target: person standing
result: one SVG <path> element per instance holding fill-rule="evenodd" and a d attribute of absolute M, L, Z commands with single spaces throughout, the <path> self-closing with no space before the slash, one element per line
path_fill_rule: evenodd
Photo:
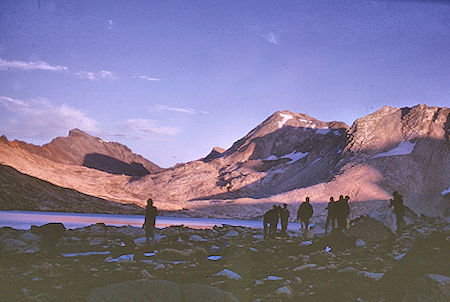
<path fill-rule="evenodd" d="M 350 209 L 348 201 L 350 200 L 350 197 L 347 195 L 346 195 L 343 201 L 343 207 L 344 223 L 344 228 L 347 232 L 349 229 L 350 225 L 348 217 L 349 217 L 350 213 Z"/>
<path fill-rule="evenodd" d="M 329 233 L 328 232 L 328 227 L 331 222 L 332 230 L 333 231 L 334 231 L 336 227 L 336 202 L 334 201 L 334 197 L 330 197 L 329 202 L 326 208 L 325 208 L 328 212 L 328 213 L 325 226 L 325 234 Z"/>
<path fill-rule="evenodd" d="M 143 227 L 145 231 L 146 241 L 148 244 L 150 241 L 150 236 L 153 240 L 154 239 L 155 219 L 156 221 L 157 212 L 157 208 L 153 205 L 153 201 L 150 197 L 147 201 L 147 204 L 145 212 L 145 219 L 144 223 L 142 227 Z"/>
<path fill-rule="evenodd" d="M 263 216 L 264 236 L 265 239 L 267 236 L 267 234 L 272 235 L 274 234 L 276 230 L 276 226 L 278 222 L 278 207 L 275 205 L 273 205 L 272 209 L 268 210 Z"/>
<path fill-rule="evenodd" d="M 335 204 L 335 211 L 337 222 L 338 227 L 338 231 L 340 231 L 344 230 L 346 222 L 345 213 L 344 196 L 340 194 L 339 199 Z"/>
<path fill-rule="evenodd" d="M 396 191 L 394 191 L 393 194 L 393 199 L 390 199 L 390 207 L 393 207 L 393 211 L 396 217 L 396 222 L 397 232 L 398 234 L 401 230 L 404 224 L 404 215 L 405 207 L 403 204 L 403 196 Z"/>
<path fill-rule="evenodd" d="M 297 213 L 297 219 L 300 220 L 301 224 L 301 229 L 306 231 L 307 232 L 309 228 L 309 221 L 313 214 L 313 209 L 310 203 L 310 198 L 306 196 L 305 202 L 304 202 L 300 205 L 298 210 Z"/>
<path fill-rule="evenodd" d="M 287 204 L 283 204 L 283 208 L 280 209 L 280 213 L 281 227 L 281 233 L 282 235 L 286 235 L 286 232 L 288 224 L 288 220 L 290 215 L 289 211 L 287 207 Z"/>

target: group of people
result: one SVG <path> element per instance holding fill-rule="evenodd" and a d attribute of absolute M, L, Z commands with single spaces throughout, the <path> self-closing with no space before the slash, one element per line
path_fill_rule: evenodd
<path fill-rule="evenodd" d="M 333 197 L 330 197 L 330 201 L 325 209 L 328 211 L 325 227 L 325 234 L 327 234 L 330 224 L 333 231 L 339 231 L 348 230 L 349 226 L 349 222 L 348 218 L 350 214 L 350 210 L 349 203 L 350 197 L 341 195 L 336 202 Z M 277 231 L 277 225 L 281 220 L 281 230 L 280 235 L 286 235 L 286 232 L 290 215 L 287 204 L 283 204 L 283 207 L 275 205 L 263 215 L 264 237 L 275 235 Z M 151 198 L 148 198 L 145 214 L 145 221 L 143 225 L 146 235 L 147 242 L 154 238 L 155 221 L 157 214 L 157 210 Z M 297 212 L 297 218 L 301 223 L 301 230 L 305 235 L 309 229 L 309 222 L 314 213 L 312 205 L 310 203 L 310 197 L 306 197 L 304 202 L 301 203 Z M 403 204 L 403 197 L 397 191 L 393 191 L 393 199 L 390 199 L 390 207 L 393 207 L 393 211 L 396 217 L 397 231 L 400 232 L 404 224 L 404 217 L 405 207 Z"/>
<path fill-rule="evenodd" d="M 266 238 L 269 234 L 271 236 L 276 233 L 277 229 L 278 222 L 281 221 L 281 228 L 280 235 L 286 235 L 287 226 L 290 213 L 287 207 L 287 204 L 283 204 L 283 207 L 277 205 L 273 205 L 272 209 L 268 210 L 263 216 L 264 237 Z M 306 196 L 306 201 L 301 204 L 298 210 L 297 215 L 297 219 L 301 221 L 302 226 L 302 230 L 308 230 L 309 226 L 309 221 L 313 214 L 313 209 L 310 203 L 310 198 Z"/>
<path fill-rule="evenodd" d="M 350 225 L 349 221 L 350 209 L 349 203 L 350 197 L 346 196 L 340 195 L 338 200 L 335 200 L 334 197 L 330 197 L 330 200 L 326 208 L 327 212 L 327 217 L 325 225 L 325 234 L 327 234 L 330 226 L 332 231 L 344 231 L 349 229 Z M 273 208 L 266 212 L 263 217 L 264 236 L 273 235 L 276 233 L 279 220 L 281 220 L 281 235 L 285 235 L 288 223 L 289 211 L 287 208 L 287 204 L 284 204 L 282 209 L 279 205 L 273 205 Z M 310 203 L 310 197 L 306 197 L 304 202 L 301 203 L 297 212 L 297 219 L 301 224 L 301 230 L 305 235 L 309 229 L 310 220 L 314 213 L 312 205 Z M 404 223 L 404 217 L 405 207 L 403 204 L 403 197 L 397 191 L 393 191 L 393 199 L 390 199 L 390 207 L 393 207 L 393 212 L 396 217 L 397 231 L 400 232 Z"/>
<path fill-rule="evenodd" d="M 325 234 L 327 234 L 329 225 L 331 224 L 332 230 L 337 230 L 339 231 L 348 230 L 349 224 L 348 218 L 350 214 L 350 208 L 348 202 L 351 197 L 340 195 L 337 201 L 334 200 L 334 197 L 330 197 L 330 200 L 326 208 L 328 213 L 325 225 Z"/>
<path fill-rule="evenodd" d="M 290 214 L 287 208 L 287 204 L 283 204 L 283 207 L 277 205 L 273 205 L 272 209 L 268 210 L 263 217 L 264 237 L 267 237 L 267 235 L 274 235 L 276 232 L 278 223 L 281 219 L 281 234 L 284 235 L 286 234 L 287 227 Z"/>

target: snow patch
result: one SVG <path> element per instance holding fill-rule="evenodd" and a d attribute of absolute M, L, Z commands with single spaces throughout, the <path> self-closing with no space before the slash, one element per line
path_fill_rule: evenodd
<path fill-rule="evenodd" d="M 380 153 L 373 156 L 371 157 L 374 158 L 384 157 L 402 155 L 407 155 L 411 154 L 415 147 L 416 143 L 412 143 L 408 141 L 401 141 L 399 145 L 393 149 L 386 152 Z"/>
<path fill-rule="evenodd" d="M 310 153 L 308 152 L 304 152 L 306 153 L 301 152 L 297 152 L 293 151 L 292 153 L 288 154 L 282 156 L 282 158 L 288 158 L 291 160 L 287 163 L 289 164 L 293 163 L 305 157 Z"/>
<path fill-rule="evenodd" d="M 322 159 L 320 156 L 319 158 L 318 158 L 311 163 L 311 165 L 315 165 L 314 164 Z"/>
<path fill-rule="evenodd" d="M 281 113 L 280 114 L 281 118 L 282 116 L 282 121 L 279 121 L 278 124 L 279 128 L 281 128 L 285 125 L 287 121 L 293 118 L 293 116 Z"/>
<path fill-rule="evenodd" d="M 206 258 L 209 260 L 216 261 L 222 258 L 222 256 L 210 256 Z"/>
<path fill-rule="evenodd" d="M 327 135 L 330 131 L 330 129 L 328 128 L 324 128 L 322 129 L 317 129 L 315 130 L 317 134 L 323 135 Z"/>
<path fill-rule="evenodd" d="M 290 161 L 286 163 L 289 164 L 291 164 L 309 155 L 309 152 L 304 152 L 306 153 L 300 152 L 296 152 L 296 150 L 294 150 L 294 151 L 288 154 L 283 155 L 280 157 L 274 156 L 276 155 L 271 155 L 263 160 L 271 161 L 273 160 L 286 159 L 290 159 Z"/>

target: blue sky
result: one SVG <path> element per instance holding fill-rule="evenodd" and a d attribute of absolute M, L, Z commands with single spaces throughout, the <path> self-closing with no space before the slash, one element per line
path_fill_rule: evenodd
<path fill-rule="evenodd" d="M 38 144 L 46 143 L 56 136 L 66 136 L 71 128 L 78 128 L 103 139 L 122 143 L 164 168 L 206 156 L 214 146 L 228 147 L 277 110 L 302 112 L 324 121 L 340 120 L 350 124 L 356 119 L 387 105 L 395 107 L 410 106 L 420 103 L 438 106 L 450 106 L 450 2 L 410 0 L 386 1 L 345 0 L 325 1 L 311 0 L 289 1 L 13 1 L 0 1 L 0 134 Z"/>

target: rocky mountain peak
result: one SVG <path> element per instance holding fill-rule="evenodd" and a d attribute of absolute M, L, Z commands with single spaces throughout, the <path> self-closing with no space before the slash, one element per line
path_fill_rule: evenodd
<path fill-rule="evenodd" d="M 82 136 L 86 137 L 90 136 L 90 135 L 83 131 L 77 128 L 75 128 L 69 131 L 69 137 L 73 137 Z"/>
<path fill-rule="evenodd" d="M 417 139 L 430 138 L 438 140 L 445 140 L 446 132 L 445 125 L 449 119 L 450 109 L 445 107 L 432 107 L 422 104 L 409 108 L 410 107 L 396 108 L 385 106 L 373 113 L 356 120 L 351 127 L 349 132 L 350 138 L 350 142 L 347 149 L 353 152 L 362 152 L 375 153 L 391 149 L 399 144 L 403 141 L 416 141 Z"/>

